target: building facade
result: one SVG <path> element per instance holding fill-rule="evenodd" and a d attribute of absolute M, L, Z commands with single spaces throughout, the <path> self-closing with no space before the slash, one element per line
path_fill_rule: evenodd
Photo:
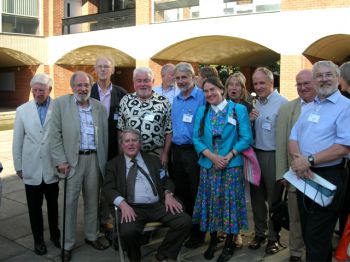
<path fill-rule="evenodd" d="M 257 66 L 265 66 L 276 62 L 280 64 L 279 88 L 281 93 L 290 99 L 296 97 L 295 76 L 301 68 L 310 68 L 314 62 L 323 59 L 329 59 L 338 64 L 350 60 L 350 31 L 345 20 L 350 14 L 350 0 L 319 1 L 315 0 L 134 0 L 0 0 L 0 107 L 17 107 L 30 99 L 30 80 L 36 73 L 45 72 L 51 75 L 54 81 L 53 96 L 57 97 L 70 92 L 69 79 L 74 71 L 81 70 L 94 74 L 93 64 L 99 55 L 109 55 L 116 61 L 116 69 L 112 81 L 132 92 L 132 70 L 138 66 L 149 66 L 155 71 L 157 85 L 161 82 L 160 69 L 164 63 L 184 61 L 192 63 L 196 69 L 201 64 L 238 66 L 248 79 L 248 88 L 251 88 L 250 78 L 253 71 Z"/>

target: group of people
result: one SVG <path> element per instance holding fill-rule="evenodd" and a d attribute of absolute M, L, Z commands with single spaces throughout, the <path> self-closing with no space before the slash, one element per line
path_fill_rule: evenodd
<path fill-rule="evenodd" d="M 338 90 L 339 68 L 330 61 L 317 62 L 312 70 L 302 70 L 296 77 L 297 90 L 300 97 L 290 103 L 275 90 L 272 71 L 264 67 L 257 68 L 252 75 L 252 82 L 258 98 L 253 104 L 245 87 L 246 77 L 238 71 L 227 78 L 225 85 L 221 81 L 216 70 L 211 67 L 200 68 L 198 79 L 191 64 L 185 62 L 164 65 L 161 70 L 162 84 L 154 88 L 154 73 L 149 67 L 137 67 L 133 73 L 134 93 L 129 94 L 121 87 L 112 84 L 110 78 L 114 71 L 114 61 L 106 56 L 96 59 L 95 70 L 98 78 L 96 84 L 90 75 L 82 71 L 73 72 L 70 82 L 72 93 L 53 100 L 50 96 L 52 81 L 47 74 L 35 74 L 30 84 L 34 99 L 17 108 L 14 130 L 13 153 L 15 170 L 25 185 L 35 252 L 41 256 L 47 252 L 43 234 L 42 204 L 44 195 L 47 202 L 50 238 L 54 245 L 59 248 L 64 244 L 63 261 L 70 261 L 76 238 L 78 200 L 81 190 L 84 198 L 84 224 L 85 242 L 98 250 L 108 249 L 110 242 L 100 233 L 100 229 L 108 231 L 113 223 L 113 206 L 117 206 L 121 214 L 119 231 L 122 241 L 121 250 L 126 250 L 130 261 L 141 261 L 141 235 L 145 224 L 150 221 L 159 221 L 169 228 L 155 256 L 157 261 L 176 260 L 183 243 L 188 248 L 196 248 L 204 244 L 206 232 L 210 234 L 210 242 L 203 255 L 209 261 L 215 256 L 220 239 L 226 238 L 218 262 L 228 261 L 234 254 L 234 249 L 242 247 L 241 229 L 247 229 L 246 185 L 243 173 L 243 151 L 253 146 L 261 169 L 261 185 L 250 185 L 255 235 L 248 248 L 259 249 L 267 239 L 266 254 L 276 254 L 280 249 L 279 236 L 269 216 L 269 211 L 278 198 L 281 185 L 287 185 L 289 192 L 291 262 L 300 260 L 305 245 L 307 261 L 328 261 L 331 250 L 331 236 L 340 211 L 345 209 L 342 204 L 347 181 L 343 160 L 350 147 L 350 132 L 346 127 L 346 119 L 350 118 L 350 101 L 341 95 Z M 337 198 L 330 207 L 325 208 L 314 205 L 285 181 L 282 176 L 291 167 L 298 177 L 310 177 L 310 169 L 337 185 Z M 343 66 L 340 84 L 349 87 L 350 71 L 349 64 Z M 58 198 L 65 189 L 65 210 L 59 210 Z M 57 217 L 65 212 L 65 226 Z"/>

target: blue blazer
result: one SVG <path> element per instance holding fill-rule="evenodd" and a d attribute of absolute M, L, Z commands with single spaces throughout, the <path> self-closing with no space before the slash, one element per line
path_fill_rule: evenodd
<path fill-rule="evenodd" d="M 219 156 L 224 156 L 234 149 L 239 153 L 250 147 L 252 143 L 252 133 L 249 118 L 246 107 L 242 105 L 233 103 L 232 101 L 228 101 L 228 110 L 227 119 L 222 134 L 221 134 L 223 142 L 221 147 L 218 152 Z M 193 141 L 196 150 L 199 155 L 199 165 L 207 169 L 211 168 L 213 164 L 210 159 L 201 154 L 206 148 L 213 152 L 213 141 L 212 127 L 210 121 L 209 112 L 213 109 L 210 107 L 206 115 L 205 119 L 204 132 L 202 136 L 199 137 L 200 123 L 205 111 L 205 106 L 201 106 L 197 112 L 194 127 Z M 243 166 L 243 160 L 241 154 L 239 154 L 229 162 L 228 167 Z M 237 132 L 237 126 L 229 122 L 229 118 L 235 119 L 234 114 L 234 108 L 235 106 L 237 118 L 236 120 L 239 124 L 239 138 Z"/>

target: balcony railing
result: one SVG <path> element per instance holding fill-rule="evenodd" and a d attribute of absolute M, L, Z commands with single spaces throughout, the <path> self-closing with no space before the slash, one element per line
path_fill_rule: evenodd
<path fill-rule="evenodd" d="M 71 17 L 62 19 L 62 34 L 68 34 L 82 32 L 86 32 L 107 29 L 134 26 L 136 25 L 136 17 L 135 13 L 136 13 L 134 8 L 130 9 L 126 9 L 120 10 L 114 12 L 110 12 L 97 14 L 85 15 L 86 16 Z"/>
<path fill-rule="evenodd" d="M 280 12 L 281 0 L 186 0 L 153 0 L 153 7 L 154 12 L 153 17 L 153 22 L 158 23 L 191 19 L 237 15 L 271 12 Z"/>

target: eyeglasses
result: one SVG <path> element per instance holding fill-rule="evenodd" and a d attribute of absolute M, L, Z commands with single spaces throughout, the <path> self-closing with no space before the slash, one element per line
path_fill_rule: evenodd
<path fill-rule="evenodd" d="M 315 76 L 316 79 L 319 80 L 323 79 L 324 78 L 330 79 L 334 77 L 335 77 L 333 73 L 331 72 L 328 72 L 324 73 L 317 73 Z"/>
<path fill-rule="evenodd" d="M 95 67 L 99 69 L 99 70 L 104 69 L 108 69 L 112 67 L 108 65 L 99 65 Z"/>
<path fill-rule="evenodd" d="M 304 86 L 304 87 L 308 87 L 312 84 L 311 83 L 310 81 L 305 81 L 307 82 L 297 83 L 295 86 L 298 88 L 300 88 Z"/>

